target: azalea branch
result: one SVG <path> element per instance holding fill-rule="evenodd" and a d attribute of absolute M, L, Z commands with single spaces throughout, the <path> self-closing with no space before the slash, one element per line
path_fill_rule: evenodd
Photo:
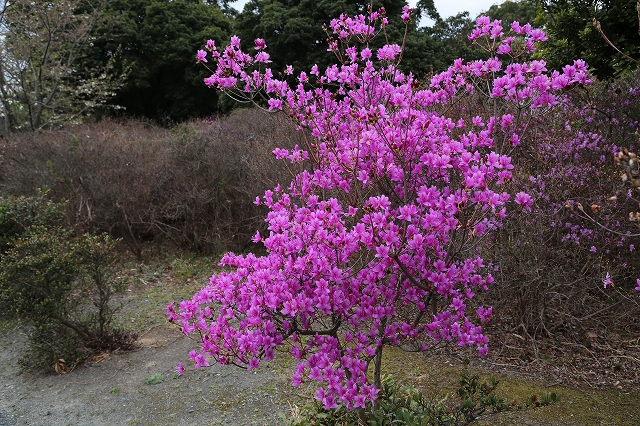
<path fill-rule="evenodd" d="M 616 47 L 609 39 L 604 32 L 601 27 L 601 23 L 594 17 L 592 20 L 594 28 L 596 29 L 605 42 L 615 50 L 626 58 L 634 62 L 635 63 L 640 65 L 639 61 L 631 57 Z M 639 23 L 640 25 L 640 1 L 638 4 Z M 640 28 L 639 31 L 640 35 Z"/>

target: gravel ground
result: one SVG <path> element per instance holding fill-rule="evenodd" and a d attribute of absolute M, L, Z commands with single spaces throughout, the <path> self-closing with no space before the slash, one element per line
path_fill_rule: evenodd
<path fill-rule="evenodd" d="M 182 377 L 174 378 L 173 368 L 181 360 L 187 365 L 188 352 L 196 346 L 176 330 L 162 326 L 151 331 L 140 339 L 141 348 L 130 353 L 110 354 L 78 367 L 67 375 L 21 374 L 16 362 L 25 343 L 25 335 L 15 331 L 0 333 L 0 426 L 125 425 L 270 425 L 282 423 L 281 416 L 289 413 L 289 405 L 281 403 L 291 399 L 288 374 L 275 365 L 250 372 L 231 367 L 214 366 L 197 370 L 188 369 Z M 154 375 L 162 375 L 163 382 L 148 385 L 147 380 Z"/>
<path fill-rule="evenodd" d="M 216 365 L 198 370 L 188 369 L 182 377 L 174 379 L 174 367 L 181 360 L 188 366 L 188 352 L 197 346 L 177 330 L 161 325 L 143 335 L 138 341 L 140 348 L 133 352 L 105 354 L 77 367 L 67 375 L 23 374 L 16 365 L 26 342 L 24 334 L 17 330 L 0 331 L 0 426 L 67 426 L 141 425 L 254 426 L 287 424 L 283 419 L 291 416 L 291 404 L 301 405 L 306 402 L 289 383 L 291 370 L 283 358 L 252 372 Z M 500 378 L 502 382 L 499 393 L 506 396 L 524 392 L 524 396 L 545 391 L 558 392 L 561 401 L 548 407 L 503 413 L 480 420 L 477 426 L 588 426 L 593 425 L 622 426 L 636 426 L 640 424 L 640 410 L 637 403 L 640 389 L 614 390 L 584 390 L 572 388 L 560 388 L 550 383 L 534 391 L 531 380 L 521 381 L 522 375 L 501 371 Z M 453 362 L 451 357 L 429 359 L 412 354 L 392 352 L 389 357 L 395 359 L 387 371 L 397 377 L 410 378 L 413 384 L 421 383 L 428 389 L 442 389 L 440 382 L 453 374 L 456 378 L 463 364 Z M 163 378 L 155 384 L 147 383 L 154 376 Z"/>
<path fill-rule="evenodd" d="M 0 413 L 0 426 L 13 426 L 16 424 L 10 418 L 9 416 L 2 413 Z"/>

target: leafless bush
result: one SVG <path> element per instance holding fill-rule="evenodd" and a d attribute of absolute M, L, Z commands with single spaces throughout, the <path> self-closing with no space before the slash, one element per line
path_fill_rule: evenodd
<path fill-rule="evenodd" d="M 629 82 L 619 81 L 613 87 L 600 81 L 586 91 L 570 93 L 571 103 L 564 109 L 538 118 L 529 125 L 527 140 L 512 153 L 517 172 L 513 183 L 536 199 L 532 212 L 506 221 L 497 239 L 484 247 L 483 257 L 492 261 L 500 269 L 495 273 L 497 284 L 485 296 L 485 303 L 494 305 L 499 327 L 526 337 L 533 341 L 540 339 L 568 339 L 577 344 L 588 343 L 593 335 L 606 336 L 635 335 L 639 330 L 635 319 L 640 312 L 639 297 L 634 289 L 640 270 L 636 246 L 640 247 L 637 228 L 628 221 L 629 210 L 637 207 L 637 203 L 624 185 L 613 157 L 614 152 L 637 142 L 636 130 L 640 116 L 640 98 L 624 86 Z"/>
<path fill-rule="evenodd" d="M 230 116 L 197 122 L 193 121 L 168 130 L 133 122 L 118 123 L 110 121 L 81 125 L 60 130 L 16 134 L 3 142 L 0 167 L 0 186 L 6 193 L 18 195 L 35 193 L 37 188 L 48 187 L 53 199 L 68 199 L 67 220 L 81 230 L 104 231 L 123 239 L 136 254 L 140 254 L 142 240 L 169 240 L 187 248 L 207 252 L 229 249 L 240 250 L 245 249 L 256 230 L 263 226 L 264 211 L 252 201 L 277 182 L 287 185 L 290 179 L 285 164 L 274 159 L 271 151 L 278 146 L 294 146 L 303 136 L 283 117 L 252 109 L 238 111 Z"/>
<path fill-rule="evenodd" d="M 153 195 L 156 210 L 153 214 L 163 219 L 154 221 L 154 225 L 159 231 L 181 244 L 194 249 L 207 250 L 223 243 L 225 247 L 245 249 L 256 230 L 264 228 L 264 217 L 266 210 L 253 204 L 256 197 L 280 183 L 287 186 L 291 178 L 284 162 L 275 160 L 272 152 L 275 147 L 289 147 L 301 142 L 301 135 L 285 117 L 252 109 L 240 111 L 228 117 L 183 125 L 174 129 L 167 144 L 172 160 L 165 169 L 157 172 L 157 191 Z"/>

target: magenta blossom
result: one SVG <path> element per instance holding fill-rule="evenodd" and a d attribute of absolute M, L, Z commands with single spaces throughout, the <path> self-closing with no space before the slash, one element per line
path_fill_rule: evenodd
<path fill-rule="evenodd" d="M 612 280 L 609 272 L 608 271 L 602 281 L 604 289 L 614 284 Z"/>
<path fill-rule="evenodd" d="M 264 69 L 264 50 L 251 55 L 242 51 L 237 37 L 215 58 L 216 66 L 206 84 L 250 101 L 263 94 L 271 111 L 283 110 L 311 136 L 307 146 L 273 150 L 276 158 L 287 161 L 293 177 L 290 183 L 265 192 L 255 203 L 267 207 L 267 232 L 257 233 L 252 240 L 264 246 L 264 255 L 227 253 L 220 262 L 225 270 L 211 277 L 209 284 L 176 310 L 172 305 L 166 309 L 170 320 L 178 324 L 186 335 L 196 335 L 202 349 L 189 354 L 197 368 L 208 365 L 206 356 L 220 363 L 257 368 L 261 360 L 271 360 L 277 347 L 287 344 L 296 364 L 291 384 L 298 387 L 305 379 L 319 382 L 315 396 L 327 409 L 342 404 L 351 409 L 373 403 L 380 388 L 380 369 L 368 367 L 378 365 L 386 344 L 424 350 L 443 344 L 474 346 L 482 357 L 489 351 L 482 326 L 492 315 L 492 307 L 472 309 L 474 295 L 494 284 L 492 273 L 474 248 L 479 240 L 499 229 L 510 214 L 531 208 L 532 197 L 511 187 L 514 167 L 508 153 L 521 142 L 519 115 L 548 108 L 562 101 L 561 89 L 586 79 L 581 63 L 549 75 L 541 61 L 517 63 L 496 57 L 470 62 L 458 60 L 447 70 L 434 76 L 426 88 L 396 67 L 403 48 L 387 43 L 373 54 L 368 45 L 387 22 L 383 10 L 353 17 L 342 15 L 326 27 L 335 35 L 329 47 L 343 61 L 322 70 L 317 67 L 289 79 L 278 79 L 270 69 Z M 475 93 L 479 80 L 497 107 L 472 117 L 451 117 L 457 97 Z M 482 16 L 469 39 L 495 50 L 504 42 L 502 23 Z M 542 36 L 527 26 L 512 26 L 514 36 L 537 42 Z M 293 75 L 293 68 L 288 65 L 285 75 Z M 510 51 L 510 57 L 527 53 Z"/>
<path fill-rule="evenodd" d="M 182 376 L 183 372 L 184 374 L 185 369 L 182 362 L 181 362 L 175 367 L 175 371 L 177 372 L 178 377 Z"/>
<path fill-rule="evenodd" d="M 208 62 L 206 58 L 207 52 L 203 50 L 198 50 L 196 56 L 197 62 Z"/>
<path fill-rule="evenodd" d="M 526 210 L 529 211 L 531 210 L 531 206 L 533 202 L 532 197 L 527 194 L 523 192 L 518 192 L 520 193 L 517 193 L 515 198 L 515 202 L 520 205 Z"/>
<path fill-rule="evenodd" d="M 260 38 L 259 38 L 254 41 L 255 46 L 255 50 L 262 50 L 266 49 L 267 46 L 265 40 Z"/>

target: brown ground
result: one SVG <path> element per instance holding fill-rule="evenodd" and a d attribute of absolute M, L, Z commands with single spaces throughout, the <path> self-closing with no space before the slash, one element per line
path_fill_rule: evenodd
<path fill-rule="evenodd" d="M 182 377 L 173 379 L 173 369 L 179 360 L 185 360 L 189 351 L 194 347 L 193 343 L 175 330 L 160 326 L 155 328 L 139 339 L 140 348 L 130 353 L 106 353 L 78 366 L 66 375 L 21 374 L 16 362 L 25 343 L 25 335 L 15 331 L 2 331 L 0 338 L 0 424 L 15 425 L 220 425 L 266 425 L 278 423 L 278 414 L 288 412 L 288 405 L 279 398 L 282 389 L 289 386 L 286 377 L 269 368 L 251 372 L 217 366 L 197 371 L 188 369 Z M 165 381 L 152 385 L 146 383 L 147 378 L 155 374 L 162 374 Z"/>
<path fill-rule="evenodd" d="M 189 425 L 206 426 L 279 425 L 292 416 L 292 407 L 303 405 L 309 400 L 289 385 L 291 361 L 283 356 L 258 371 L 249 372 L 232 367 L 213 366 L 198 370 L 188 369 L 182 377 L 174 379 L 174 366 L 182 360 L 187 366 L 188 353 L 196 344 L 164 322 L 164 305 L 188 297 L 204 283 L 214 266 L 207 259 L 170 258 L 153 264 L 123 263 L 119 278 L 128 280 L 129 289 L 116 301 L 125 303 L 119 321 L 143 332 L 138 339 L 139 349 L 126 353 L 103 353 L 62 376 L 21 372 L 17 362 L 25 349 L 26 335 L 14 325 L 0 328 L 0 426 L 77 425 Z M 543 392 L 557 392 L 561 401 L 551 406 L 482 418 L 477 425 L 586 426 L 592 425 L 623 426 L 640 426 L 640 341 L 622 342 L 618 345 L 594 336 L 588 347 L 575 348 L 565 345 L 548 344 L 544 357 L 535 357 L 535 348 L 522 344 L 522 337 L 502 332 L 491 337 L 491 356 L 482 360 L 463 353 L 446 353 L 426 355 L 407 354 L 391 349 L 385 357 L 383 370 L 403 382 L 419 388 L 438 400 L 455 390 L 459 372 L 466 367 L 480 374 L 496 374 L 501 381 L 497 393 L 510 399 L 522 400 L 533 394 L 540 396 Z M 162 375 L 163 381 L 157 384 L 147 384 L 152 375 Z"/>

